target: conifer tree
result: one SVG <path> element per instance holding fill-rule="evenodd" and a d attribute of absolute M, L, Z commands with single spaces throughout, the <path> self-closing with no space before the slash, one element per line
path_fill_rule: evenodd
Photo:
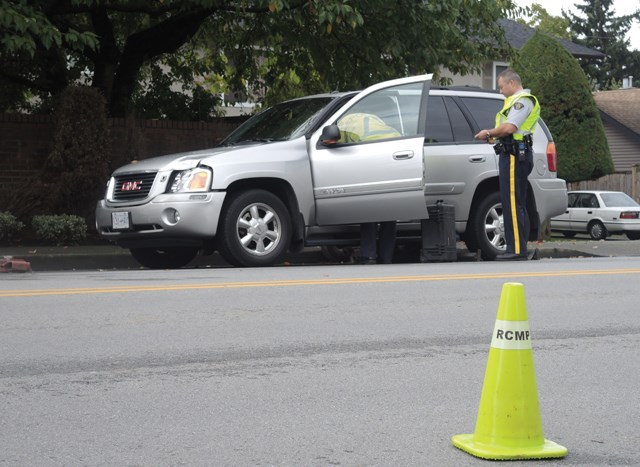
<path fill-rule="evenodd" d="M 595 179 L 613 172 L 614 168 L 601 119 L 593 98 L 587 78 L 576 60 L 553 38 L 537 31 L 520 51 L 513 66 L 521 76 L 525 87 L 530 89 L 539 100 L 541 107 L 541 115 L 552 133 L 556 146 L 558 158 L 558 176 L 570 182 Z"/>
<path fill-rule="evenodd" d="M 591 78 L 594 89 L 602 90 L 611 89 L 617 87 L 623 78 L 633 74 L 632 69 L 633 53 L 630 49 L 630 42 L 625 37 L 636 21 L 640 21 L 640 8 L 630 15 L 616 16 L 613 7 L 613 0 L 583 0 L 581 4 L 576 2 L 575 6 L 581 13 L 577 15 L 563 11 L 564 18 L 569 20 L 573 43 L 577 43 L 606 54 L 605 59 L 580 59 L 580 64 L 585 72 Z"/>

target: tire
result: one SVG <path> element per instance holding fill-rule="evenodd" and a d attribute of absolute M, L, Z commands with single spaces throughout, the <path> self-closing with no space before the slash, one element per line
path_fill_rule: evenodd
<path fill-rule="evenodd" d="M 593 240 L 604 240 L 607 236 L 608 233 L 604 225 L 599 221 L 594 221 L 589 224 L 588 229 L 589 234 Z"/>
<path fill-rule="evenodd" d="M 640 232 L 627 232 L 626 234 L 629 239 L 632 240 L 640 240 Z"/>
<path fill-rule="evenodd" d="M 271 192 L 259 189 L 253 189 L 233 195 L 225 205 L 221 214 L 220 229 L 217 236 L 219 245 L 218 250 L 221 255 L 226 261 L 235 266 L 250 267 L 270 266 L 282 261 L 288 249 L 292 233 L 292 225 L 289 211 L 281 200 Z"/>
<path fill-rule="evenodd" d="M 141 265 L 150 269 L 176 269 L 185 266 L 197 256 L 198 252 L 198 248 L 186 247 L 168 247 L 166 248 L 131 248 L 130 252 L 136 261 L 140 263 Z"/>
<path fill-rule="evenodd" d="M 494 260 L 497 255 L 506 252 L 506 242 L 503 219 L 501 197 L 499 192 L 494 192 L 489 194 L 482 200 L 478 203 L 476 207 L 470 215 L 465 236 L 465 241 L 470 252 L 475 253 L 479 250 L 483 260 Z M 530 219 L 526 219 L 525 232 L 527 239 L 529 235 Z"/>
<path fill-rule="evenodd" d="M 576 236 L 576 232 L 567 231 L 563 231 L 562 234 L 564 237 L 569 238 L 574 238 Z"/>

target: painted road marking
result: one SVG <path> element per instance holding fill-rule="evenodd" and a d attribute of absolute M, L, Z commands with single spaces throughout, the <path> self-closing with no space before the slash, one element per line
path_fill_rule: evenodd
<path fill-rule="evenodd" d="M 485 274 L 445 274 L 413 276 L 392 276 L 357 278 L 330 278 L 299 280 L 283 280 L 244 282 L 228 282 L 201 284 L 182 284 L 155 286 L 141 285 L 86 288 L 43 289 L 25 290 L 8 290 L 0 291 L 0 298 L 7 297 L 22 297 L 118 293 L 171 291 L 183 291 L 203 289 L 245 288 L 268 287 L 286 287 L 299 286 L 389 283 L 465 280 L 500 279 L 530 278 L 539 277 L 561 277 L 599 275 L 617 275 L 640 274 L 640 269 L 608 269 L 606 270 L 578 270 L 547 272 L 517 272 Z"/>

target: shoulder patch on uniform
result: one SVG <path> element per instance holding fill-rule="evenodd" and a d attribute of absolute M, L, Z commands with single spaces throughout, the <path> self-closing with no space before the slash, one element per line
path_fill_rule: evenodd
<path fill-rule="evenodd" d="M 512 106 L 517 110 L 519 110 L 523 108 L 524 106 L 525 105 L 519 102 L 517 102 Z"/>

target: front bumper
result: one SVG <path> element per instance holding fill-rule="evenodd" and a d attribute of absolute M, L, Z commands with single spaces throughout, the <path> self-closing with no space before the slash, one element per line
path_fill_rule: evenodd
<path fill-rule="evenodd" d="M 149 242 L 149 246 L 159 246 L 166 240 L 165 246 L 170 246 L 188 241 L 200 241 L 213 238 L 216 234 L 220 215 L 226 192 L 209 192 L 207 193 L 191 193 L 165 194 L 159 195 L 144 204 L 134 205 L 130 203 L 114 203 L 101 200 L 96 205 L 96 228 L 99 235 L 103 238 L 118 244 L 128 244 Z M 114 212 L 128 212 L 129 228 L 125 230 L 114 229 L 112 218 Z"/>

